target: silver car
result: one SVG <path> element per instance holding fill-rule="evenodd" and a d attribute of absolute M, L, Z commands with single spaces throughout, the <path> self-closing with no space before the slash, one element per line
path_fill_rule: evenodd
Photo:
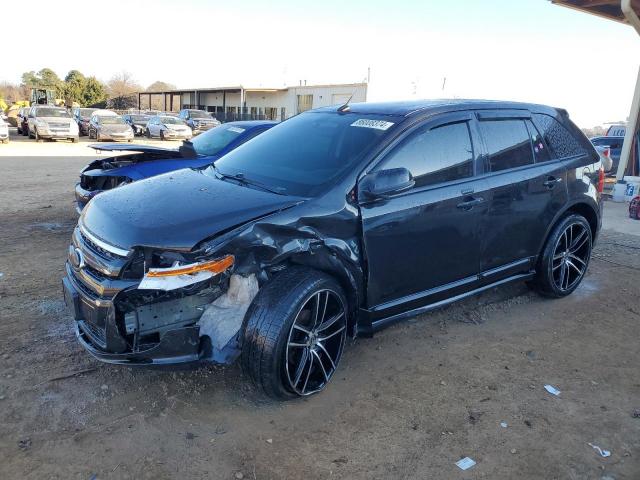
<path fill-rule="evenodd" d="M 149 138 L 158 137 L 162 140 L 175 139 L 189 139 L 193 137 L 192 129 L 181 119 L 173 116 L 163 115 L 157 115 L 149 119 L 145 133 Z"/>
<path fill-rule="evenodd" d="M 50 106 L 39 105 L 31 107 L 28 117 L 28 134 L 30 138 L 34 138 L 38 141 L 45 139 L 68 139 L 75 143 L 79 142 L 79 132 L 77 123 L 72 118 L 65 108 Z"/>
<path fill-rule="evenodd" d="M 132 142 L 134 137 L 134 133 L 130 125 L 126 123 L 122 116 L 116 115 L 102 115 L 94 114 L 91 118 L 88 129 L 88 135 L 90 139 L 95 139 L 99 141 L 107 140 Z"/>

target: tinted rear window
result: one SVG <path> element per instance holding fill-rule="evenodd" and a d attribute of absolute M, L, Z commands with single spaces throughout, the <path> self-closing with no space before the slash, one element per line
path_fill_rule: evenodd
<path fill-rule="evenodd" d="M 390 155 L 384 163 L 382 168 L 386 169 L 403 167 L 409 169 L 416 181 L 416 186 L 423 186 L 466 178 L 473 175 L 473 151 L 467 123 L 463 122 L 443 126 L 428 130 L 421 130 L 413 134 L 403 141 Z"/>
<path fill-rule="evenodd" d="M 541 132 L 546 143 L 554 154 L 555 158 L 563 158 L 582 154 L 586 153 L 584 149 L 568 130 L 559 122 L 551 116 L 543 114 L 534 114 L 534 120 L 538 128 Z"/>
<path fill-rule="evenodd" d="M 489 121 L 480 121 L 480 128 L 488 150 L 490 171 L 495 172 L 527 165 L 534 163 L 533 154 L 529 134 L 523 120 L 493 120 Z"/>

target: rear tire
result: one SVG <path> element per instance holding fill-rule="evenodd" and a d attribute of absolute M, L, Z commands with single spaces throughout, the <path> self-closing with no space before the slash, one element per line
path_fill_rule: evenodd
<path fill-rule="evenodd" d="M 324 389 L 331 379 L 339 364 L 346 340 L 348 308 L 345 296 L 341 287 L 333 278 L 321 272 L 301 267 L 291 267 L 278 275 L 261 289 L 245 315 L 242 337 L 242 354 L 241 361 L 243 370 L 267 396 L 281 400 L 311 395 Z"/>
<path fill-rule="evenodd" d="M 578 287 L 585 275 L 591 255 L 592 243 L 592 235 L 591 228 L 588 222 L 583 216 L 576 214 L 570 214 L 559 221 L 550 234 L 540 257 L 536 269 L 536 276 L 531 284 L 540 294 L 552 298 L 559 298 L 569 295 Z"/>

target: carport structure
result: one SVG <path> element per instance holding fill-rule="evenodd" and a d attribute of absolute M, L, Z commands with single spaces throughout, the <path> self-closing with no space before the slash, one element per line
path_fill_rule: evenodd
<path fill-rule="evenodd" d="M 245 89 L 241 86 L 234 86 L 230 87 L 220 87 L 212 89 L 189 89 L 161 91 L 147 92 L 138 92 L 138 107 L 140 110 L 145 103 L 147 103 L 151 110 L 151 98 L 161 96 L 163 100 L 163 111 L 174 111 L 174 97 L 179 97 L 177 101 L 178 109 L 185 108 L 206 109 L 201 101 L 202 97 L 207 94 L 219 94 L 223 97 L 222 104 L 222 108 L 224 112 L 227 105 L 227 95 L 233 94 L 240 95 L 241 101 L 245 94 Z M 142 101 L 145 96 L 147 102 Z"/>
<path fill-rule="evenodd" d="M 555 4 L 560 5 L 584 12 L 600 16 L 604 18 L 624 23 L 632 26 L 640 36 L 640 0 L 550 0 Z M 617 181 L 622 180 L 625 174 L 640 175 L 638 163 L 640 144 L 639 140 L 640 120 L 640 69 L 636 84 L 620 160 L 616 176 Z M 638 55 L 634 52 L 629 55 L 629 60 L 638 59 Z"/>

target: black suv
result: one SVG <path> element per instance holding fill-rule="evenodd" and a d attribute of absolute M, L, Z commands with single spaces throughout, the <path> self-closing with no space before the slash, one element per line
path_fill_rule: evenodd
<path fill-rule="evenodd" d="M 203 169 L 183 169 L 100 194 L 85 209 L 74 232 L 63 282 L 66 302 L 74 309 L 79 342 L 96 358 L 118 364 L 169 364 L 201 360 L 228 363 L 239 357 L 246 372 L 267 394 L 280 398 L 310 395 L 323 389 L 337 370 L 347 337 L 366 336 L 390 324 L 513 280 L 526 280 L 545 296 L 562 297 L 574 291 L 584 277 L 601 220 L 601 197 L 604 175 L 596 150 L 562 110 L 537 105 L 481 101 L 429 101 L 330 107 L 306 112 L 281 123 Z"/>

